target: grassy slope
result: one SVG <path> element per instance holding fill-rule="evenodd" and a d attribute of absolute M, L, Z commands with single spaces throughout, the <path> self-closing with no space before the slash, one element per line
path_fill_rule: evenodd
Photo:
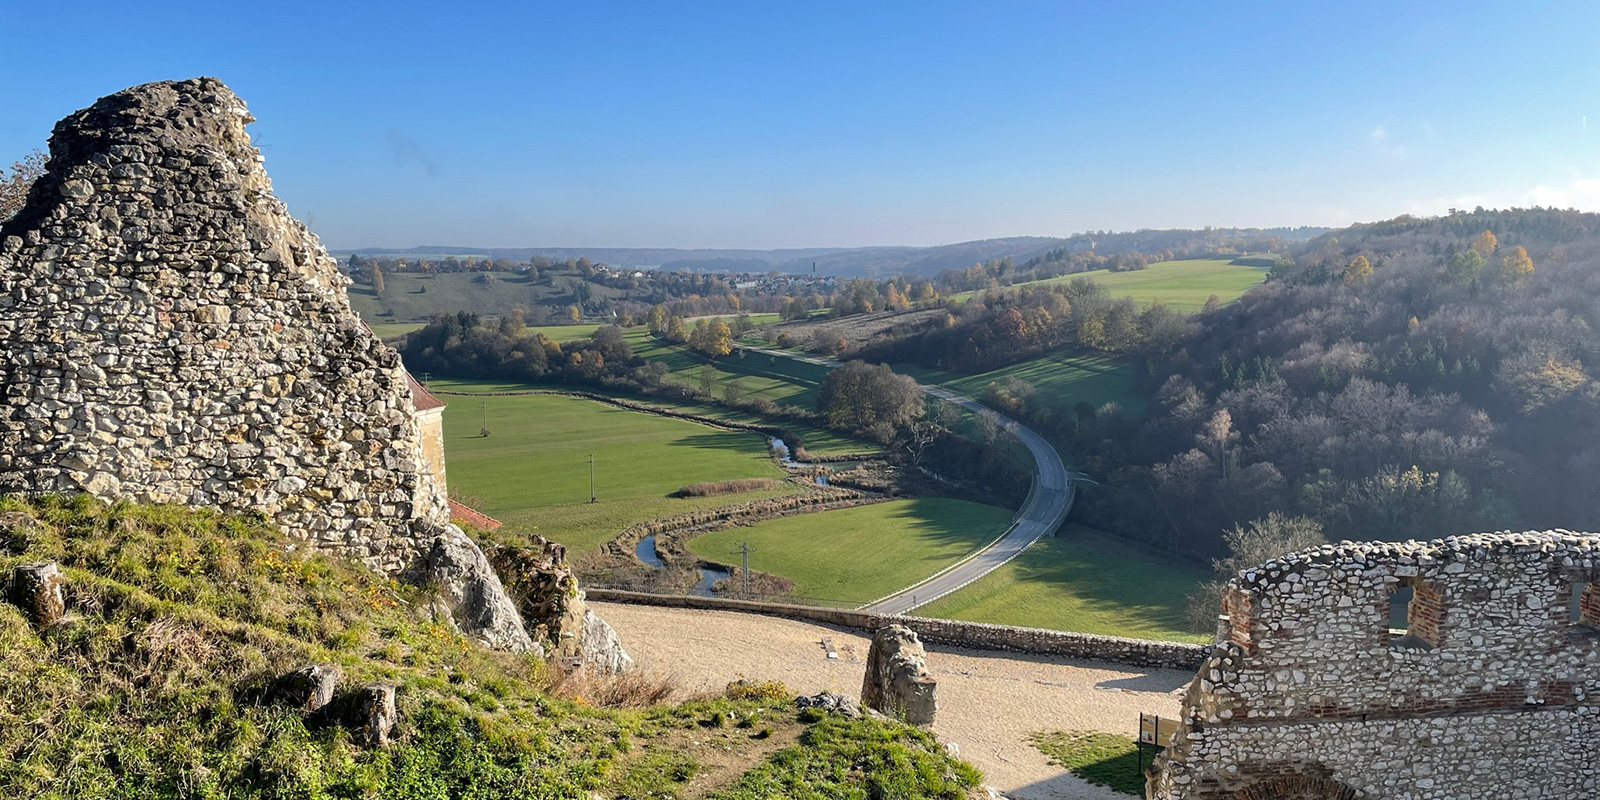
<path fill-rule="evenodd" d="M 393 273 L 385 275 L 385 291 L 380 298 L 368 284 L 352 285 L 347 291 L 352 305 L 368 322 L 424 322 L 436 314 L 468 310 L 487 316 L 507 315 L 515 308 L 528 309 L 540 304 L 564 307 L 573 302 L 570 286 L 573 281 L 580 280 L 576 272 L 557 270 L 537 279 L 524 274 L 506 272 L 425 274 L 419 273 Z M 596 299 L 622 297 L 624 292 L 595 283 L 589 288 Z M 479 276 L 486 276 L 486 281 L 480 283 Z"/>
<path fill-rule="evenodd" d="M 1166 560 L 1147 550 L 1069 523 L 1061 532 L 1065 538 L 1044 538 L 1014 560 L 967 587 L 917 610 L 918 615 L 1110 635 L 1167 640 L 1209 641 L 1209 637 L 1185 630 L 1183 612 L 1185 596 L 1210 575 L 1199 567 Z"/>
<path fill-rule="evenodd" d="M 665 496 L 686 484 L 751 477 L 781 478 L 783 472 L 768 456 L 766 445 L 758 434 L 718 430 L 694 423 L 625 410 L 590 400 L 546 395 L 471 398 L 442 395 L 448 404 L 444 419 L 446 463 L 450 491 L 456 496 L 482 500 L 481 510 L 523 530 L 536 528 L 540 534 L 568 545 L 574 555 L 598 546 L 633 522 L 725 503 L 718 498 L 676 499 Z M 440 390 L 486 391 L 498 385 L 436 379 L 430 386 Z M 601 502 L 589 505 L 589 454 L 595 454 L 596 493 Z M 479 437 L 483 419 L 480 401 L 487 408 L 490 437 Z M 763 495 L 786 493 L 789 488 L 770 490 Z"/>
<path fill-rule="evenodd" d="M 431 800 L 435 798 L 677 798 L 702 766 L 682 741 L 715 739 L 735 771 L 712 796 L 733 800 L 799 797 L 965 797 L 980 777 L 969 767 L 949 759 L 930 735 L 900 725 L 796 713 L 780 685 L 673 706 L 606 710 L 552 696 L 553 676 L 534 658 L 482 650 L 421 613 L 431 598 L 338 559 L 288 551 L 282 533 L 259 523 L 173 507 L 99 506 L 84 499 L 29 502 L 0 496 L 0 512 L 20 512 L 43 520 L 39 528 L 0 529 L 0 572 L 27 561 L 58 560 L 64 567 L 70 616 L 49 630 L 37 631 L 13 605 L 0 606 L 0 796 L 84 800 L 164 797 Z M 396 684 L 400 721 L 390 747 L 377 751 L 352 742 L 348 719 L 308 717 L 265 700 L 264 687 L 294 667 L 314 663 L 334 663 L 343 674 L 333 708 L 341 708 L 354 688 L 379 680 Z M 671 749 L 670 765 L 651 757 Z"/>
<path fill-rule="evenodd" d="M 988 372 L 968 375 L 905 364 L 895 365 L 896 370 L 914 376 L 921 382 L 941 385 L 978 400 L 990 382 L 1002 382 L 1009 377 L 1016 377 L 1033 384 L 1038 395 L 1063 412 L 1068 412 L 1077 402 L 1086 401 L 1096 407 L 1111 401 L 1119 403 L 1126 414 L 1142 414 L 1145 400 L 1135 391 L 1136 372 L 1133 365 L 1101 354 L 1083 352 L 1074 346 L 1056 350 L 1039 357 Z"/>
<path fill-rule="evenodd" d="M 736 560 L 731 554 L 745 540 L 757 551 L 751 557 L 751 568 L 791 578 L 795 583 L 794 594 L 810 598 L 857 603 L 869 602 L 918 582 L 996 538 L 1009 523 L 1013 512 L 993 506 L 942 498 L 919 498 L 826 512 L 788 517 L 751 526 L 709 533 L 690 540 L 690 549 L 702 557 L 726 563 Z"/>
<path fill-rule="evenodd" d="M 393 339 L 423 327 L 424 323 L 379 323 L 375 324 L 369 323 L 370 327 L 375 335 L 382 339 Z"/>
<path fill-rule="evenodd" d="M 1189 312 L 1200 311 L 1210 294 L 1217 294 L 1223 302 L 1230 302 L 1265 280 L 1266 270 L 1262 268 L 1234 265 L 1223 259 L 1197 259 L 1154 263 L 1144 270 L 1117 273 L 1095 271 L 1049 279 L 1044 284 L 1063 283 L 1079 277 L 1088 277 L 1103 285 L 1117 298 L 1127 297 L 1142 305 L 1158 300 L 1177 310 Z"/>

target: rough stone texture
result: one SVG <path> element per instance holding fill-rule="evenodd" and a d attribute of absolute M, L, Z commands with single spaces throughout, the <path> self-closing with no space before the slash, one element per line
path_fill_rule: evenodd
<path fill-rule="evenodd" d="M 396 705 L 396 686 L 388 684 L 373 684 L 360 689 L 357 699 L 357 707 L 361 724 L 361 738 L 368 747 L 381 748 L 387 746 L 394 728 L 398 721 L 398 713 Z"/>
<path fill-rule="evenodd" d="M 63 590 L 64 577 L 57 562 L 41 562 L 21 565 L 13 570 L 9 586 L 9 595 L 12 602 L 23 610 L 36 627 L 43 628 L 53 625 L 63 617 L 65 612 L 65 600 Z"/>
<path fill-rule="evenodd" d="M 1411 798 L 1415 800 L 1549 800 L 1600 795 L 1600 760 L 1593 757 L 1600 738 L 1600 536 L 1554 531 L 1471 535 L 1419 543 L 1345 543 L 1314 548 L 1249 569 L 1231 581 L 1224 595 L 1225 633 L 1185 694 L 1180 732 L 1149 773 L 1148 795 L 1159 800 L 1211 800 Z M 1391 594 L 1404 585 L 1413 589 L 1407 630 L 1389 629 Z"/>
<path fill-rule="evenodd" d="M 344 278 L 314 235 L 287 215 L 244 128 L 252 120 L 243 102 L 215 78 L 141 85 L 107 97 L 56 124 L 47 172 L 35 185 L 23 210 L 0 231 L 0 493 L 87 492 L 103 499 L 167 502 L 264 513 L 293 535 L 393 575 L 415 578 L 440 539 L 449 543 L 451 573 L 473 583 L 451 587 L 464 600 L 458 622 L 488 645 L 525 650 L 531 643 L 488 566 L 480 551 L 449 520 L 446 498 L 424 463 L 419 429 L 400 357 L 365 329 L 347 303 Z"/>
<path fill-rule="evenodd" d="M 800 696 L 795 699 L 796 708 L 807 709 L 813 709 L 840 714 L 851 719 L 860 718 L 863 714 L 860 704 L 854 698 L 831 692 L 824 692 L 811 696 Z"/>
<path fill-rule="evenodd" d="M 932 725 L 935 719 L 937 700 L 937 684 L 926 668 L 926 652 L 916 633 L 904 626 L 891 625 L 876 630 L 867 660 L 861 695 L 861 705 L 914 725 Z"/>
<path fill-rule="evenodd" d="M 926 642 L 983 650 L 1007 651 L 1102 661 L 1135 666 L 1192 670 L 1206 660 L 1211 648 L 1187 643 L 1135 639 L 1041 629 L 898 615 L 886 615 L 855 610 L 687 595 L 673 595 L 591 588 L 587 595 L 594 600 L 670 607 L 739 611 L 824 623 L 873 632 L 888 624 L 907 626 Z"/>
<path fill-rule="evenodd" d="M 625 672 L 633 664 L 612 627 L 591 611 L 566 560 L 564 546 L 533 535 L 528 547 L 492 546 L 488 551 L 491 564 L 505 577 L 506 587 L 534 640 L 567 666 L 612 674 Z"/>
<path fill-rule="evenodd" d="M 338 667 L 330 664 L 307 665 L 282 677 L 275 688 L 275 693 L 280 701 L 303 712 L 312 713 L 320 711 L 333 701 L 340 674 Z"/>

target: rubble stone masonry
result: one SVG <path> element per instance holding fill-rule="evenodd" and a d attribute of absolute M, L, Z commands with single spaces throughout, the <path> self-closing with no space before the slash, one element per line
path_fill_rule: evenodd
<path fill-rule="evenodd" d="M 490 644 L 524 650 L 532 644 L 483 555 L 450 521 L 444 490 L 429 474 L 405 372 L 396 353 L 365 329 L 345 299 L 346 280 L 314 235 L 290 216 L 273 190 L 244 126 L 252 120 L 243 102 L 215 78 L 146 84 L 111 95 L 57 123 L 52 136 L 47 174 L 36 183 L 23 210 L 0 229 L 0 493 L 87 492 L 103 499 L 182 504 L 264 514 L 294 536 L 392 575 L 457 581 L 446 593 L 457 621 Z"/>
<path fill-rule="evenodd" d="M 1181 731 L 1149 772 L 1148 796 L 1160 800 L 1292 800 L 1406 798 L 1413 800 L 1560 800 L 1600 796 L 1600 547 L 1600 536 L 1553 531 L 1469 535 L 1421 543 L 1343 543 L 1303 551 L 1243 572 L 1225 590 L 1223 635 L 1187 691 Z M 1412 592 L 1406 629 L 1390 629 L 1391 596 L 1407 586 Z"/>

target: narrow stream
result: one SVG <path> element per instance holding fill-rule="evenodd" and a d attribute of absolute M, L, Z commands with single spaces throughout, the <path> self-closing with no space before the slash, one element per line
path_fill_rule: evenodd
<path fill-rule="evenodd" d="M 711 588 L 719 581 L 731 577 L 731 572 L 719 569 L 702 567 L 700 580 L 691 591 L 695 595 L 708 597 L 715 595 Z M 666 565 L 656 551 L 656 535 L 652 534 L 642 538 L 635 549 L 637 557 L 648 566 L 654 569 L 661 569 Z"/>

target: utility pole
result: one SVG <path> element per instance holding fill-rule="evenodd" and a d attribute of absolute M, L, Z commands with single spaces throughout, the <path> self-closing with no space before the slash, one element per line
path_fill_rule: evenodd
<path fill-rule="evenodd" d="M 741 578 L 742 576 L 742 593 L 745 598 L 750 597 L 750 586 L 749 555 L 753 552 L 757 552 L 755 549 L 750 547 L 748 541 L 741 541 L 739 553 L 742 557 Z"/>
<path fill-rule="evenodd" d="M 594 475 L 594 454 L 591 453 L 589 457 L 589 469 L 590 495 L 589 504 L 597 503 L 597 498 L 595 494 Z"/>

